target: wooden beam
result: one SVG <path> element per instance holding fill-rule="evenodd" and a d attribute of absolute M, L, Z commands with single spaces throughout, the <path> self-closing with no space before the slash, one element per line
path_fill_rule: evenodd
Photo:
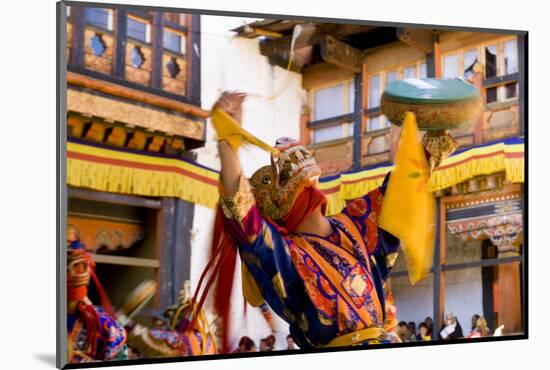
<path fill-rule="evenodd" d="M 264 36 L 274 38 L 279 38 L 283 37 L 283 34 L 281 33 L 268 30 L 256 27 L 253 27 L 251 28 L 253 35 L 254 33 L 255 37 L 260 36 Z"/>
<path fill-rule="evenodd" d="M 272 55 L 268 57 L 268 59 L 270 64 L 278 66 L 284 69 L 289 69 L 289 70 L 294 72 L 299 73 L 301 72 L 301 68 L 294 60 L 290 65 L 290 69 L 289 67 L 288 58 L 286 59 L 278 55 Z"/>
<path fill-rule="evenodd" d="M 128 148 L 133 149 L 140 150 L 144 150 L 147 142 L 147 136 L 143 133 L 139 131 L 136 131 L 129 134 L 130 139 L 127 145 Z"/>
<path fill-rule="evenodd" d="M 95 191 L 81 188 L 77 188 L 69 186 L 68 189 L 68 197 L 72 198 L 88 200 L 107 203 L 141 207 L 155 209 L 161 209 L 161 204 L 160 200 L 130 195 Z"/>
<path fill-rule="evenodd" d="M 161 136 L 156 135 L 151 138 L 151 140 L 147 147 L 147 151 L 155 152 L 159 152 L 161 149 L 165 141 L 165 138 Z"/>
<path fill-rule="evenodd" d="M 267 40 L 260 43 L 260 53 L 265 56 L 278 55 L 289 55 L 292 41 L 292 35 L 286 36 L 271 40 Z M 315 25 L 311 24 L 301 24 L 302 30 L 295 42 L 294 46 L 294 50 L 315 44 L 321 40 L 322 35 Z"/>
<path fill-rule="evenodd" d="M 447 265 L 443 265 L 442 268 L 443 271 L 448 271 L 461 270 L 470 268 L 483 267 L 489 267 L 501 265 L 503 264 L 518 263 L 522 261 L 522 255 L 518 255 L 516 256 L 512 256 L 496 258 L 485 259 L 469 262 L 459 263 Z"/>
<path fill-rule="evenodd" d="M 125 145 L 126 141 L 127 134 L 126 130 L 120 127 L 113 127 L 109 129 L 108 130 L 108 135 L 106 141 L 107 144 L 119 147 L 123 147 Z"/>
<path fill-rule="evenodd" d="M 422 29 L 404 28 L 397 28 L 396 33 L 399 40 L 410 46 L 420 50 L 426 53 L 432 53 L 434 49 L 435 34 L 431 31 Z"/>
<path fill-rule="evenodd" d="M 68 132 L 68 136 L 78 137 L 78 138 L 82 137 L 84 131 L 84 127 L 87 120 L 84 117 L 80 116 L 70 115 L 67 120 Z"/>
<path fill-rule="evenodd" d="M 160 268 L 160 263 L 157 259 L 152 259 L 132 257 L 119 256 L 102 254 L 92 254 L 93 258 L 96 263 L 110 264 L 130 266 L 152 268 Z"/>
<path fill-rule="evenodd" d="M 69 71 L 67 74 L 67 83 L 78 86 L 95 90 L 107 94 L 152 105 L 158 107 L 176 111 L 181 113 L 188 114 L 201 118 L 207 118 L 210 114 L 210 112 L 193 105 L 180 102 L 150 93 L 144 92 L 120 85 Z"/>
<path fill-rule="evenodd" d="M 514 73 L 502 76 L 497 76 L 484 79 L 482 83 L 483 87 L 487 88 L 500 85 L 511 82 L 517 82 L 519 79 L 519 73 L 515 72 L 517 73 Z M 480 68 L 477 70 L 482 73 L 482 69 Z M 478 62 L 480 66 L 482 65 Z"/>
<path fill-rule="evenodd" d="M 89 128 L 86 132 L 85 137 L 85 139 L 96 142 L 101 143 L 104 141 L 106 129 L 106 126 L 98 122 L 93 122 Z"/>
<path fill-rule="evenodd" d="M 347 122 L 353 121 L 354 117 L 354 113 L 348 113 L 343 115 L 342 115 L 325 119 L 313 121 L 308 122 L 307 127 L 310 128 L 316 128 L 333 126 Z"/>
<path fill-rule="evenodd" d="M 342 68 L 330 63 L 324 62 L 322 63 L 318 63 L 312 66 L 303 69 L 302 86 L 305 89 L 309 89 L 317 87 L 317 86 L 332 82 L 337 82 L 343 80 L 354 78 L 354 73 L 347 69 Z"/>
<path fill-rule="evenodd" d="M 321 45 L 321 55 L 324 61 L 338 66 L 356 73 L 361 73 L 362 54 L 361 51 L 329 35 L 325 35 L 321 40 L 320 47 Z"/>

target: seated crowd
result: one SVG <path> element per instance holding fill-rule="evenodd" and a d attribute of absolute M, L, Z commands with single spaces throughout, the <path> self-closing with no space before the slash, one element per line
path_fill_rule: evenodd
<path fill-rule="evenodd" d="M 433 321 L 431 317 L 428 317 L 417 326 L 413 321 L 408 322 L 402 321 L 397 325 L 396 333 L 403 342 L 425 341 L 438 340 L 447 340 L 461 338 L 473 338 L 488 337 L 500 334 L 499 327 L 493 335 L 488 326 L 485 318 L 476 314 L 472 316 L 471 323 L 471 327 L 469 333 L 465 335 L 457 317 L 452 313 L 447 313 L 438 333 L 434 337 L 433 330 Z"/>
<path fill-rule="evenodd" d="M 445 340 L 461 338 L 474 338 L 487 337 L 499 335 L 502 328 L 498 328 L 493 335 L 488 326 L 485 318 L 476 314 L 471 318 L 471 330 L 466 336 L 456 316 L 452 313 L 447 313 L 440 329 L 438 333 L 434 336 L 433 331 L 433 321 L 431 317 L 428 317 L 417 326 L 415 322 L 411 321 L 410 322 L 400 321 L 396 329 L 396 333 L 402 342 L 430 341 L 435 340 Z M 257 347 L 255 342 L 248 336 L 243 336 L 240 340 L 238 346 L 234 353 L 274 351 L 276 338 L 273 334 L 259 340 L 259 347 Z M 290 335 L 286 337 L 287 344 L 285 349 L 290 350 L 298 349 Z"/>
<path fill-rule="evenodd" d="M 236 353 L 273 351 L 275 346 L 276 339 L 274 335 L 270 335 L 266 337 L 259 340 L 259 349 L 251 338 L 247 336 L 243 336 L 240 340 L 237 349 L 233 352 Z M 287 345 L 285 349 L 289 350 L 293 350 L 298 349 L 290 335 L 287 335 L 286 339 Z"/>

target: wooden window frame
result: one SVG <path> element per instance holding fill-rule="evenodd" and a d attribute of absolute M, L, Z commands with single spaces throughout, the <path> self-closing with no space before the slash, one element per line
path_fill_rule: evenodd
<path fill-rule="evenodd" d="M 89 27 L 94 29 L 98 31 L 104 32 L 109 34 L 113 34 L 115 30 L 115 9 L 113 8 L 101 7 L 96 7 L 91 6 L 87 7 L 83 7 L 84 11 L 84 22 L 86 27 Z M 86 19 L 85 12 L 86 14 L 86 9 L 102 9 L 107 10 L 108 14 L 108 26 L 107 28 L 103 28 L 88 22 Z M 110 23 L 110 27 L 109 29 L 109 25 Z"/>
<path fill-rule="evenodd" d="M 177 52 L 171 49 L 166 48 L 164 45 L 164 38 L 162 44 L 163 53 L 166 53 L 173 56 L 181 57 L 185 57 L 186 55 L 186 49 L 188 33 L 172 27 L 173 26 L 164 25 L 163 30 L 163 34 L 166 30 L 177 35 L 181 38 L 180 41 L 180 52 Z"/>
<path fill-rule="evenodd" d="M 200 107 L 200 15 L 196 14 L 178 13 L 186 17 L 186 26 L 177 25 L 164 19 L 162 11 L 149 13 L 141 11 L 139 7 L 131 10 L 116 6 L 102 8 L 109 11 L 113 19 L 113 25 L 112 30 L 103 29 L 87 23 L 85 19 L 85 11 L 92 6 L 71 6 L 71 16 L 69 20 L 72 24 L 72 33 L 71 58 L 68 63 L 67 70 L 73 72 L 78 73 L 106 81 L 115 83 L 141 91 L 154 94 Z M 107 74 L 85 68 L 84 63 L 84 31 L 87 26 L 115 37 L 115 47 L 113 61 L 113 66 L 111 74 Z M 151 82 L 149 86 L 125 80 L 125 47 L 127 40 L 133 42 L 142 44 L 153 49 Z M 186 63 L 186 82 L 185 95 L 176 94 L 162 89 L 162 56 L 164 52 L 180 57 L 185 57 Z M 150 25 L 150 44 L 127 37 L 127 17 L 135 18 L 148 21 Z M 162 35 L 164 27 L 181 34 L 185 34 L 185 53 L 179 54 L 164 49 Z"/>
<path fill-rule="evenodd" d="M 505 85 L 509 83 L 519 83 L 519 60 L 520 54 L 518 37 L 514 35 L 509 36 L 497 37 L 493 39 L 451 50 L 441 54 L 441 70 L 444 71 L 445 57 L 451 55 L 459 54 L 459 59 L 458 68 L 460 68 L 459 76 L 463 76 L 464 62 L 464 53 L 471 50 L 477 50 L 477 58 L 479 63 L 485 67 L 486 63 L 485 48 L 491 45 L 496 45 L 497 49 L 497 75 L 494 77 L 485 78 L 485 69 L 483 73 L 484 78 L 482 84 L 484 89 L 493 87 L 497 87 L 497 101 L 488 104 L 493 104 L 517 100 L 519 95 L 515 97 L 509 98 L 505 98 Z M 503 69 L 504 67 L 504 43 L 513 40 L 517 40 L 518 44 L 518 71 L 510 74 L 505 74 Z"/>
<path fill-rule="evenodd" d="M 352 81 L 354 85 L 354 97 L 356 88 L 354 78 L 344 80 L 332 81 L 313 87 L 308 90 L 308 95 L 309 105 L 311 109 L 313 120 L 307 123 L 307 127 L 312 129 L 310 133 L 310 141 L 312 144 L 319 145 L 353 137 L 354 135 L 354 129 L 355 103 L 352 111 L 350 111 L 350 86 Z M 339 85 L 343 85 L 343 108 L 345 113 L 339 115 L 318 120 L 315 117 L 315 93 L 321 90 L 337 86 Z M 334 126 L 341 125 L 341 136 L 330 140 L 320 141 L 315 141 L 314 130 Z"/>
<path fill-rule="evenodd" d="M 380 107 L 369 107 L 369 86 L 365 89 L 367 95 L 365 101 L 365 105 L 363 108 L 363 113 L 366 118 L 366 121 L 364 129 L 364 134 L 369 135 L 372 133 L 379 133 L 389 129 L 391 125 L 390 121 L 383 115 Z M 397 77 L 396 80 L 400 80 L 404 79 L 404 73 L 405 69 L 414 66 L 415 70 L 415 78 L 420 78 L 421 66 L 422 64 L 426 64 L 426 70 L 428 75 L 428 63 L 427 59 L 422 59 L 412 63 L 407 63 L 389 67 L 370 73 L 366 77 L 367 85 L 369 85 L 371 77 L 378 75 L 380 75 L 381 93 L 382 94 L 387 84 L 387 77 L 389 73 L 396 72 Z M 379 117 L 382 121 L 382 128 L 374 130 L 369 130 L 370 120 L 375 117 Z"/>
<path fill-rule="evenodd" d="M 140 44 L 144 44 L 148 47 L 151 47 L 152 37 L 152 24 L 151 19 L 145 18 L 138 16 L 133 13 L 128 13 L 127 18 L 138 22 L 145 23 L 146 27 L 146 39 L 145 41 L 134 38 L 130 36 L 129 37 L 127 31 L 126 34 L 126 39 L 131 41 L 132 42 Z"/>
<path fill-rule="evenodd" d="M 495 87 L 497 88 L 497 101 L 487 104 L 494 104 L 518 100 L 519 96 L 519 55 L 520 53 L 518 36 L 511 36 L 503 37 L 487 42 L 481 44 L 480 47 L 484 51 L 485 47 L 491 45 L 497 45 L 497 75 L 486 79 L 484 75 L 483 86 L 485 89 Z M 504 59 L 504 43 L 512 40 L 516 40 L 518 47 L 517 53 L 518 65 L 518 71 L 512 73 L 506 74 Z M 516 97 L 506 98 L 506 85 L 510 83 L 516 83 L 517 85 Z M 485 66 L 485 52 L 482 53 L 482 62 Z"/>

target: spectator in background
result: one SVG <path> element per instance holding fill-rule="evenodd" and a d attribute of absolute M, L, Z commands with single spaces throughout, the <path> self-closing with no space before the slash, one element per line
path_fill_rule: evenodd
<path fill-rule="evenodd" d="M 407 324 L 407 326 L 409 334 L 410 341 L 416 341 L 417 339 L 416 326 L 415 322 L 411 321 Z"/>
<path fill-rule="evenodd" d="M 474 338 L 487 337 L 491 336 L 491 333 L 489 328 L 488 328 L 486 319 L 483 317 L 479 317 L 476 322 L 476 326 L 475 327 L 472 331 L 467 337 L 468 338 Z"/>
<path fill-rule="evenodd" d="M 271 350 L 274 350 L 275 347 L 276 337 L 272 334 L 266 338 L 268 342 L 268 344 L 271 348 Z"/>
<path fill-rule="evenodd" d="M 431 317 L 426 317 L 425 321 L 424 322 L 426 325 L 428 330 L 428 334 L 429 336 L 433 336 L 433 321 Z"/>
<path fill-rule="evenodd" d="M 293 350 L 297 349 L 295 345 L 294 341 L 291 335 L 289 333 L 286 338 L 287 346 L 287 350 Z"/>
<path fill-rule="evenodd" d="M 461 338 L 463 337 L 463 334 L 461 326 L 456 317 L 453 313 L 450 312 L 445 315 L 445 321 L 442 328 L 439 333 L 439 340 L 447 340 Z"/>
<path fill-rule="evenodd" d="M 262 352 L 268 351 L 272 351 L 274 349 L 269 345 L 269 341 L 268 338 L 264 338 L 260 340 L 260 344 L 259 351 Z"/>
<path fill-rule="evenodd" d="M 429 335 L 428 330 L 427 324 L 424 322 L 423 322 L 419 324 L 417 337 L 417 341 L 431 341 L 431 335 Z"/>
<path fill-rule="evenodd" d="M 401 321 L 398 325 L 396 331 L 396 333 L 402 342 L 410 342 L 410 338 L 409 331 L 407 324 L 405 321 Z"/>
<path fill-rule="evenodd" d="M 480 315 L 476 314 L 474 314 L 471 319 L 471 331 L 472 333 L 475 329 L 476 328 L 477 322 L 480 317 Z"/>
<path fill-rule="evenodd" d="M 237 350 L 236 349 L 234 353 L 236 353 L 257 352 L 257 348 L 253 340 L 246 336 L 244 336 L 240 339 L 239 344 Z"/>

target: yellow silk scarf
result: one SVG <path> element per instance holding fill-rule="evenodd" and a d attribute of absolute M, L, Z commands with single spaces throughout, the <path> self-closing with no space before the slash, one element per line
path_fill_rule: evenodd
<path fill-rule="evenodd" d="M 407 264 L 410 283 L 414 284 L 425 277 L 429 272 L 433 263 L 433 258 L 435 227 L 435 200 L 427 185 L 430 178 L 430 168 L 422 146 L 418 138 L 418 129 L 415 116 L 412 112 L 406 112 L 400 140 L 395 159 L 395 168 L 391 174 L 383 202 L 378 226 L 400 238 Z"/>

